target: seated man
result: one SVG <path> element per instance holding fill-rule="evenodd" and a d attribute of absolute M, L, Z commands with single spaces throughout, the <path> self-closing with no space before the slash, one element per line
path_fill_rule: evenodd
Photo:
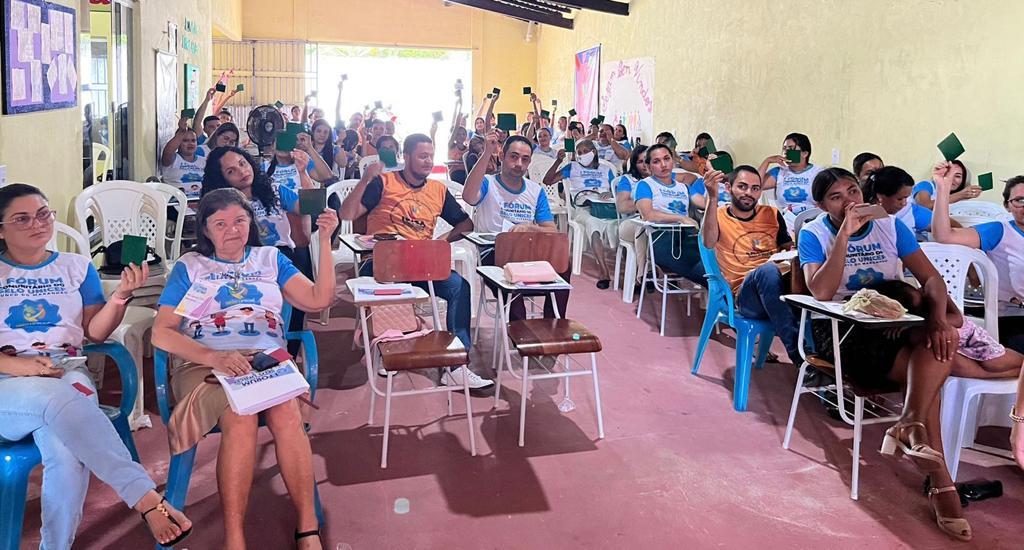
<path fill-rule="evenodd" d="M 739 313 L 745 317 L 755 319 L 770 319 L 794 366 L 802 363 L 798 348 L 798 325 L 796 317 L 790 307 L 780 299 L 787 286 L 782 266 L 768 260 L 777 251 L 792 249 L 793 242 L 781 213 L 774 207 L 758 204 L 762 192 L 760 175 L 753 166 L 741 165 L 728 175 L 713 170 L 705 175 L 704 184 L 709 196 L 718 196 L 718 187 L 724 184 L 730 196 L 729 204 L 708 211 L 704 217 L 701 235 L 703 246 L 715 250 L 721 273 L 735 294 Z"/>
<path fill-rule="evenodd" d="M 424 134 L 411 134 L 404 142 L 405 167 L 400 171 L 380 173 L 382 165 L 377 163 L 367 166 L 367 173 L 343 202 L 341 210 L 343 219 L 354 220 L 366 216 L 367 234 L 396 233 L 407 240 L 432 240 L 438 216 L 454 228 L 442 237 L 449 242 L 457 241 L 465 233 L 473 230 L 473 222 L 440 181 L 428 178 L 433 167 L 434 148 L 430 139 Z M 466 348 L 470 348 L 471 291 L 468 282 L 453 271 L 448 279 L 434 284 L 436 294 L 448 303 L 446 318 L 447 330 L 455 334 Z M 468 376 L 470 389 L 480 390 L 493 386 L 493 381 L 481 378 L 466 367 L 460 367 L 442 378 L 441 383 L 447 385 L 462 385 L 462 376 Z M 372 275 L 372 261 L 365 265 L 360 275 Z M 426 283 L 415 283 L 422 288 L 426 288 Z"/>
<path fill-rule="evenodd" d="M 557 231 L 545 192 L 538 183 L 525 178 L 531 159 L 532 145 L 524 136 L 514 136 L 507 139 L 502 147 L 501 168 L 499 174 L 485 175 L 486 168 L 484 163 L 478 163 L 468 177 L 463 192 L 463 199 L 474 206 L 474 225 L 476 230 L 489 233 L 534 231 L 551 232 Z M 509 320 L 526 319 L 523 299 L 518 299 L 510 305 Z M 498 149 L 497 133 L 490 131 L 486 137 L 484 156 L 489 157 Z M 564 318 L 569 291 L 560 291 L 556 293 L 559 312 Z M 546 296 L 544 312 L 547 319 L 556 317 L 550 301 Z M 483 265 L 494 265 L 494 253 L 482 257 Z M 560 276 L 568 280 L 568 270 Z M 492 290 L 497 290 L 489 284 Z"/>

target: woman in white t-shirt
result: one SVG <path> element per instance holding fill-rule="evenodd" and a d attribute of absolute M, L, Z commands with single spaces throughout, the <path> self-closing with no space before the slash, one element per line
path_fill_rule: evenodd
<path fill-rule="evenodd" d="M 534 147 L 533 156 L 545 156 L 553 159 L 557 158 L 557 150 L 552 147 L 552 138 L 551 129 L 547 127 L 541 127 L 537 133 L 537 143 Z"/>
<path fill-rule="evenodd" d="M 177 402 L 168 426 L 172 455 L 190 450 L 216 425 L 222 430 L 217 468 L 217 479 L 224 520 L 224 548 L 245 548 L 244 524 L 245 506 L 253 481 L 259 415 L 237 415 L 230 407 L 222 386 L 205 382 L 214 371 L 233 377 L 251 372 L 250 359 L 254 353 L 272 348 L 285 348 L 285 341 L 279 327 L 285 301 L 304 311 L 317 311 L 329 306 L 334 297 L 335 281 L 332 262 L 330 236 L 339 223 L 335 211 L 327 209 L 317 217 L 321 263 L 316 284 L 306 278 L 278 248 L 261 246 L 250 199 L 236 189 L 218 189 L 206 193 L 197 208 L 197 243 L 195 251 L 184 254 L 175 264 L 159 302 L 160 307 L 153 328 L 153 344 L 185 362 L 172 368 L 170 383 Z M 303 426 L 303 412 L 296 397 L 261 412 L 276 442 L 278 463 L 297 516 L 296 539 L 299 548 L 315 548 L 319 533 L 314 504 L 314 482 L 310 444 Z M 213 296 L 212 305 L 193 320 L 175 311 L 193 289 Z M 212 330 L 201 331 L 188 323 L 198 321 Z"/>
<path fill-rule="evenodd" d="M 861 187 L 855 176 L 844 169 L 835 167 L 822 171 L 815 179 L 811 190 L 813 199 L 825 214 L 804 225 L 798 239 L 800 263 L 809 289 L 818 300 L 841 300 L 864 288 L 871 288 L 901 302 L 908 310 L 927 319 L 925 325 L 894 333 L 856 327 L 841 327 L 845 376 L 866 387 L 880 387 L 893 382 L 906 386 L 905 404 L 899 422 L 887 430 L 881 451 L 891 455 L 900 451 L 931 478 L 930 498 L 940 530 L 961 540 L 971 540 L 971 527 L 963 517 L 959 498 L 943 458 L 939 417 L 939 393 L 951 370 L 960 339 L 957 328 L 963 324 L 962 315 L 948 296 L 945 283 L 919 246 L 911 230 L 892 216 L 872 220 L 868 212 L 857 208 L 864 203 Z M 812 322 L 812 332 L 819 357 L 830 362 L 834 360 L 831 324 L 826 321 Z M 920 285 L 920 290 L 900 280 L 904 268 L 909 269 Z"/>
<path fill-rule="evenodd" d="M 612 199 L 611 182 L 615 177 L 614 172 L 608 165 L 602 165 L 597 155 L 597 149 L 593 141 L 584 140 L 576 143 L 575 160 L 560 168 L 566 154 L 565 150 L 559 150 L 555 162 L 544 177 L 544 185 L 551 185 L 562 181 L 562 194 L 568 205 L 573 200 L 571 212 L 574 221 L 578 223 L 589 240 L 601 273 L 596 284 L 599 289 L 607 289 L 610 285 L 610 275 L 608 255 L 618 246 L 618 219 L 603 219 L 592 215 L 588 206 L 577 206 L 589 195 L 602 200 Z"/>
<path fill-rule="evenodd" d="M 949 191 L 949 204 L 976 198 L 981 195 L 982 189 L 977 185 L 968 185 L 969 175 L 965 165 L 959 160 L 952 160 L 950 166 L 952 181 Z M 912 192 L 912 202 L 928 209 L 935 209 L 936 186 L 934 180 L 925 180 L 914 185 Z"/>
<path fill-rule="evenodd" d="M 201 193 L 203 175 L 205 167 L 206 158 L 197 153 L 197 140 L 195 132 L 187 127 L 187 118 L 181 117 L 175 134 L 166 144 L 161 155 L 161 164 L 162 182 L 180 187 L 189 199 L 198 199 Z"/>
<path fill-rule="evenodd" d="M 814 205 L 811 195 L 812 181 L 823 168 L 810 163 L 812 149 L 809 137 L 800 133 L 789 133 L 784 140 L 781 155 L 773 155 L 765 158 L 759 167 L 764 190 L 775 189 L 776 202 L 792 232 L 796 216 Z M 790 151 L 797 151 L 800 161 L 792 162 L 786 159 Z M 768 168 L 774 164 L 774 168 Z"/>
<path fill-rule="evenodd" d="M 18 441 L 31 436 L 42 457 L 43 477 L 40 496 L 42 513 L 41 548 L 70 549 L 80 520 L 91 473 L 116 491 L 120 499 L 143 515 L 143 520 L 159 543 L 179 542 L 191 531 L 191 521 L 164 501 L 144 468 L 134 461 L 109 420 L 99 407 L 92 379 L 82 363 L 70 368 L 62 367 L 60 361 L 79 356 L 84 341 L 104 342 L 120 324 L 134 290 L 140 287 L 148 276 L 148 267 L 128 266 L 110 297 L 104 298 L 98 275 L 88 257 L 47 250 L 47 244 L 53 236 L 55 213 L 40 190 L 26 184 L 12 184 L 0 189 L 0 328 L 0 439 Z"/>

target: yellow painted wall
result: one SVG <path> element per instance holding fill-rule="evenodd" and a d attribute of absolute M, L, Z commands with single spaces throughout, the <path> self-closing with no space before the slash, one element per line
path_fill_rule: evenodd
<path fill-rule="evenodd" d="M 211 23 L 214 37 L 225 38 L 232 40 L 240 40 L 242 36 L 242 18 L 243 4 L 242 0 L 215 0 L 210 3 Z"/>
<path fill-rule="evenodd" d="M 1024 82 L 1024 45 L 1019 36 L 1019 24 L 1024 18 L 1024 3 L 995 0 L 860 0 L 723 0 L 711 3 L 693 0 L 632 0 L 629 18 L 588 12 L 579 13 L 573 32 L 544 26 L 538 46 L 538 79 L 541 93 L 571 102 L 573 82 L 573 53 L 601 42 L 605 61 L 647 56 L 656 58 L 654 105 L 655 129 L 674 131 L 681 145 L 691 144 L 698 131 L 710 131 L 719 147 L 733 150 L 738 161 L 757 165 L 768 154 L 778 153 L 785 133 L 799 130 L 811 136 L 816 163 L 830 164 L 832 147 L 841 149 L 841 165 L 849 169 L 854 155 L 867 149 L 923 179 L 939 156 L 935 143 L 955 130 L 968 150 L 962 158 L 973 175 L 991 170 L 999 180 L 1024 172 L 1024 141 L 1018 132 L 1024 121 L 1019 92 Z M 999 187 L 984 197 L 996 199 Z"/>
<path fill-rule="evenodd" d="M 243 36 L 247 39 L 272 39 L 317 42 L 456 49 L 471 49 L 473 56 L 473 96 L 478 100 L 493 87 L 500 87 L 505 93 L 496 110 L 523 112 L 529 109 L 529 100 L 520 93 L 522 86 L 531 85 L 536 77 L 536 41 L 527 44 L 524 40 L 528 26 L 523 22 L 480 10 L 454 5 L 446 7 L 438 0 L 243 0 Z"/>
<path fill-rule="evenodd" d="M 81 107 L 74 107 L 43 112 L 12 115 L 0 115 L 0 164 L 7 165 L 7 181 L 29 183 L 43 189 L 63 219 L 69 211 L 72 196 L 80 191 L 82 183 L 82 138 Z M 79 1 L 60 0 L 56 3 L 78 8 Z M 0 86 L 4 77 L 0 73 Z"/>

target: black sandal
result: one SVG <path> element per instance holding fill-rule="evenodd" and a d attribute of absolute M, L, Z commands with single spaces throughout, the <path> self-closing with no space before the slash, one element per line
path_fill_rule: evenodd
<path fill-rule="evenodd" d="M 294 537 L 296 542 L 303 538 L 315 536 L 319 539 L 320 537 L 320 530 L 319 529 L 315 530 L 307 531 L 303 532 L 295 531 Z M 321 546 L 322 544 L 322 538 L 321 540 Z"/>
<path fill-rule="evenodd" d="M 148 527 L 149 525 L 146 516 L 153 511 L 158 511 L 172 523 L 180 528 L 180 524 L 171 516 L 164 504 L 166 502 L 166 498 L 162 497 L 160 502 L 155 506 L 145 512 L 141 513 L 142 520 Z M 161 546 L 172 547 L 178 544 L 188 537 L 192 531 L 192 526 L 182 532 L 178 537 L 168 542 L 164 543 L 157 541 Z"/>

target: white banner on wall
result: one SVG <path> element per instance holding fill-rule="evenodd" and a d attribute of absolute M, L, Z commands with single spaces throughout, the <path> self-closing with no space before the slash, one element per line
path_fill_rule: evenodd
<path fill-rule="evenodd" d="M 653 114 L 654 58 L 637 58 L 614 62 L 604 63 L 601 68 L 601 76 L 600 113 L 604 115 L 608 124 L 624 124 L 632 141 L 639 136 L 644 144 L 652 144 L 654 135 Z"/>

